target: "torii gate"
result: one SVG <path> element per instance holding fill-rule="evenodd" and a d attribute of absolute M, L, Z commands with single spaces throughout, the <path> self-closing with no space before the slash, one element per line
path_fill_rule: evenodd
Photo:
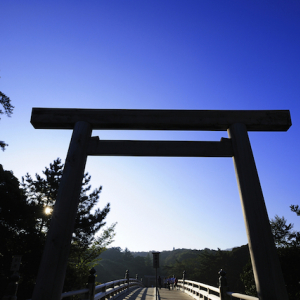
<path fill-rule="evenodd" d="M 37 129 L 71 129 L 73 132 L 66 160 L 62 178 L 42 259 L 32 300 L 59 300 L 61 296 L 79 198 L 81 184 L 88 155 L 111 156 L 157 156 L 180 157 L 233 157 L 235 169 L 248 240 L 255 281 L 259 299 L 266 300 L 287 300 L 288 298 L 271 230 L 261 187 L 247 131 L 287 131 L 291 125 L 290 111 L 286 110 L 253 110 L 249 111 L 233 110 L 140 110 L 106 109 L 80 109 L 32 108 L 31 124 Z M 220 142 L 190 141 L 100 141 L 98 137 L 91 137 L 92 129 L 113 130 L 190 130 L 227 131 L 230 139 L 222 138 Z"/>

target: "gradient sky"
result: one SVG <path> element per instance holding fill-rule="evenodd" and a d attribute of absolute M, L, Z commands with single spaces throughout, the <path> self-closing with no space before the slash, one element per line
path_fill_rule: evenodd
<path fill-rule="evenodd" d="M 0 153 L 0 162 L 6 170 L 12 170 L 19 179 L 28 172 L 32 175 L 39 173 L 56 158 L 65 159 L 71 135 L 70 130 L 36 130 L 30 123 L 32 107 L 119 109 L 166 109 L 241 110 L 290 109 L 293 126 L 286 132 L 249 132 L 269 216 L 284 216 L 300 231 L 300 218 L 290 211 L 290 204 L 299 204 L 300 79 L 300 4 L 299 0 L 271 1 L 154 0 L 34 1 L 3 0 L 1 4 L 0 90 L 10 97 L 15 109 L 11 118 L 1 116 L 0 139 L 10 144 L 6 151 Z M 184 158 L 88 157 L 86 169 L 92 176 L 92 187 L 103 185 L 99 206 L 103 207 L 107 202 L 111 202 L 111 211 L 107 219 L 107 225 L 117 222 L 115 242 L 111 246 L 128 247 L 130 251 L 169 250 L 173 248 L 229 248 L 247 243 L 246 235 L 232 158 Z M 102 139 L 197 140 L 217 141 L 222 137 L 228 137 L 226 132 L 93 131 Z"/>

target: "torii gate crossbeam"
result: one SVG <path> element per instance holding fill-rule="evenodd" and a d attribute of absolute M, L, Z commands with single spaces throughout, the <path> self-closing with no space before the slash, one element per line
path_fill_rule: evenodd
<path fill-rule="evenodd" d="M 38 129 L 73 129 L 72 137 L 58 194 L 46 243 L 32 300 L 60 300 L 77 209 L 82 178 L 84 172 L 86 161 L 88 155 L 111 155 L 156 156 L 233 157 L 244 217 L 254 275 L 259 299 L 264 300 L 287 300 L 288 298 L 271 231 L 262 191 L 247 131 L 287 131 L 291 125 L 290 114 L 288 110 L 263 110 L 241 111 L 217 110 L 213 111 L 203 110 L 116 110 L 94 109 L 65 109 L 33 108 L 31 120 L 32 125 Z M 222 138 L 220 142 L 166 141 L 101 141 L 96 137 L 91 137 L 93 129 L 114 130 L 195 130 L 228 131 L 229 139 Z"/>

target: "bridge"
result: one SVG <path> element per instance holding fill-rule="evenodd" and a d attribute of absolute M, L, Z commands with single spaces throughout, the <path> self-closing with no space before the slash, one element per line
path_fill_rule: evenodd
<path fill-rule="evenodd" d="M 76 296 L 83 300 L 102 300 L 107 299 L 130 300 L 194 300 L 192 299 L 215 300 L 236 299 L 243 300 L 258 300 L 259 298 L 237 293 L 226 291 L 220 287 L 218 288 L 201 283 L 184 279 L 178 280 L 177 288 L 173 287 L 168 288 L 164 287 L 160 288 L 156 287 L 144 287 L 141 280 L 130 278 L 127 279 L 121 279 L 113 281 L 96 286 L 90 283 L 88 288 L 80 290 L 67 292 L 61 295 L 61 299 L 65 299 L 70 300 L 72 296 Z"/>

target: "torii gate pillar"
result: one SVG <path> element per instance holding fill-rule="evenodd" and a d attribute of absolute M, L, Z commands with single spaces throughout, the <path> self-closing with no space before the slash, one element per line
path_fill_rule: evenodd
<path fill-rule="evenodd" d="M 35 289 L 31 300 L 48 300 L 61 299 L 61 295 L 63 287 L 70 248 L 72 235 L 74 228 L 82 182 L 87 158 L 87 147 L 91 136 L 92 130 L 91 125 L 86 122 L 80 121 L 75 123 L 71 140 L 65 164 L 56 202 L 52 216 L 50 229 L 48 233 L 43 255 L 40 265 Z"/>
<path fill-rule="evenodd" d="M 230 126 L 228 130 L 228 134 L 232 141 L 233 151 L 234 154 L 233 158 L 238 185 L 241 202 L 244 218 L 252 264 L 256 287 L 259 298 L 268 300 L 277 299 L 288 299 L 288 295 L 284 286 L 284 282 L 279 261 L 274 244 L 272 233 L 270 227 L 269 220 L 260 183 L 252 151 L 246 127 L 245 125 L 236 123 Z"/>

